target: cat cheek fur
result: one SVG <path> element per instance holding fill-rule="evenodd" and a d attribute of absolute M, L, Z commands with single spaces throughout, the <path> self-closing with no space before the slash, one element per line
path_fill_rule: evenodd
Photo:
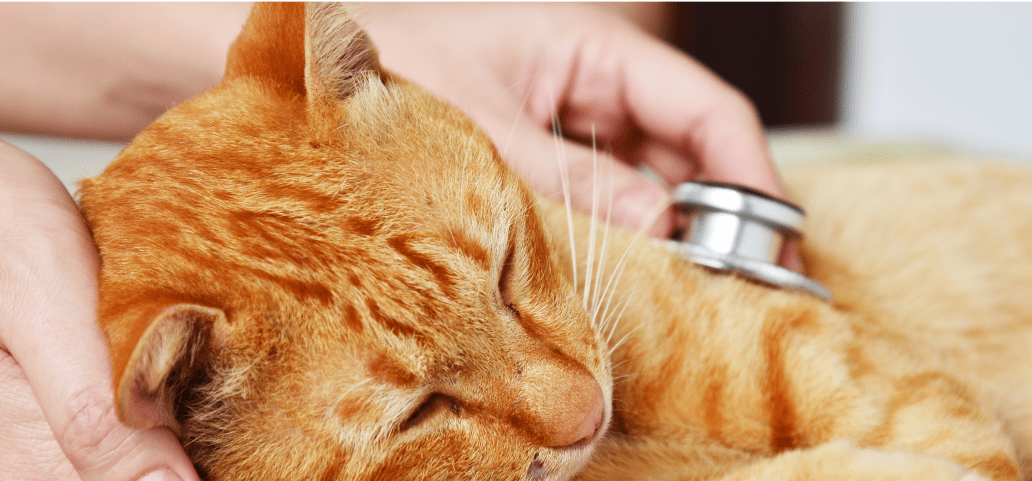
<path fill-rule="evenodd" d="M 567 479 L 585 463 L 609 420 L 612 386 L 606 347 L 572 289 L 536 212 L 537 199 L 502 161 L 488 139 L 461 113 L 412 84 L 381 69 L 372 45 L 340 5 L 258 4 L 232 48 L 224 81 L 214 89 L 173 109 L 139 135 L 101 177 L 83 183 L 79 198 L 102 255 L 100 321 L 110 337 L 120 417 L 134 427 L 165 425 L 174 428 L 203 476 L 210 480 L 257 479 Z M 514 245 L 512 294 L 521 309 L 518 320 L 497 298 L 497 278 L 509 247 Z"/>

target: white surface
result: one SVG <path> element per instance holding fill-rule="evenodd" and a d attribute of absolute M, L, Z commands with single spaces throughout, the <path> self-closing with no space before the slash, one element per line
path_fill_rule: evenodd
<path fill-rule="evenodd" d="M 871 3 L 851 3 L 847 5 L 843 127 L 859 135 L 915 139 L 949 144 L 977 154 L 1032 160 L 1032 25 L 1032 3 Z"/>
<path fill-rule="evenodd" d="M 927 143 L 904 139 L 896 142 L 860 137 L 834 130 L 800 128 L 800 129 L 770 131 L 769 145 L 772 156 L 781 169 L 848 162 L 877 162 L 889 160 L 937 157 L 956 153 L 946 144 Z M 124 147 L 123 143 L 24 135 L 0 132 L 0 139 L 27 151 L 45 163 L 57 176 L 71 193 L 75 193 L 78 180 L 100 174 Z"/>
<path fill-rule="evenodd" d="M 123 143 L 35 136 L 20 134 L 0 133 L 0 139 L 24 150 L 36 157 L 49 167 L 73 194 L 76 189 L 78 180 L 100 174 L 124 147 Z"/>

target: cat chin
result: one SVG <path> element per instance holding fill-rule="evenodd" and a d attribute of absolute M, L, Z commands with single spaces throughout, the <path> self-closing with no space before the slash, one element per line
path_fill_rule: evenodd
<path fill-rule="evenodd" d="M 524 479 L 526 481 L 565 481 L 571 478 L 585 467 L 593 454 L 596 443 L 600 436 L 580 446 L 572 446 L 554 449 L 549 449 L 550 453 L 540 453 L 536 455 L 530 466 Z"/>
<path fill-rule="evenodd" d="M 607 434 L 612 415 L 611 405 L 607 402 L 603 416 L 603 421 L 595 434 L 590 438 L 572 445 L 559 448 L 545 448 L 535 455 L 524 479 L 526 481 L 564 481 L 570 479 L 587 465 L 591 458 L 599 441 Z"/>

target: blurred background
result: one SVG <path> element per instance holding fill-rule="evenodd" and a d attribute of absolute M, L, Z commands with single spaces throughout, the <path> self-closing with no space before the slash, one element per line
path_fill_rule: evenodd
<path fill-rule="evenodd" d="M 885 2 L 841 3 L 681 3 L 623 6 L 643 26 L 701 61 L 752 99 L 772 134 L 775 157 L 780 147 L 810 141 L 833 149 L 895 145 L 896 149 L 961 152 L 985 156 L 1032 160 L 1032 3 L 903 3 Z"/>
<path fill-rule="evenodd" d="M 780 164 L 811 163 L 828 160 L 867 161 L 957 153 L 1032 161 L 1032 3 L 803 3 L 622 3 L 605 5 L 624 13 L 646 28 L 701 61 L 752 99 L 771 134 L 771 153 Z M 120 143 L 73 141 L 0 133 L 0 137 L 24 148 L 51 165 L 66 184 L 98 172 L 122 148 Z"/>

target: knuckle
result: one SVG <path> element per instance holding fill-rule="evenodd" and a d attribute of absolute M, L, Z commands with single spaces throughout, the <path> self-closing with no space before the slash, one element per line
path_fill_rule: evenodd
<path fill-rule="evenodd" d="M 128 436 L 126 429 L 118 421 L 111 395 L 105 390 L 94 387 L 81 390 L 73 396 L 68 405 L 69 413 L 69 423 L 60 435 L 60 440 L 63 450 L 76 468 L 80 470 L 100 467 L 110 463 L 112 459 L 116 459 L 125 446 Z"/>
<path fill-rule="evenodd" d="M 737 117 L 752 119 L 760 117 L 758 111 L 752 100 L 739 90 L 732 88 L 728 90 L 725 102 L 726 107 L 731 114 Z"/>

